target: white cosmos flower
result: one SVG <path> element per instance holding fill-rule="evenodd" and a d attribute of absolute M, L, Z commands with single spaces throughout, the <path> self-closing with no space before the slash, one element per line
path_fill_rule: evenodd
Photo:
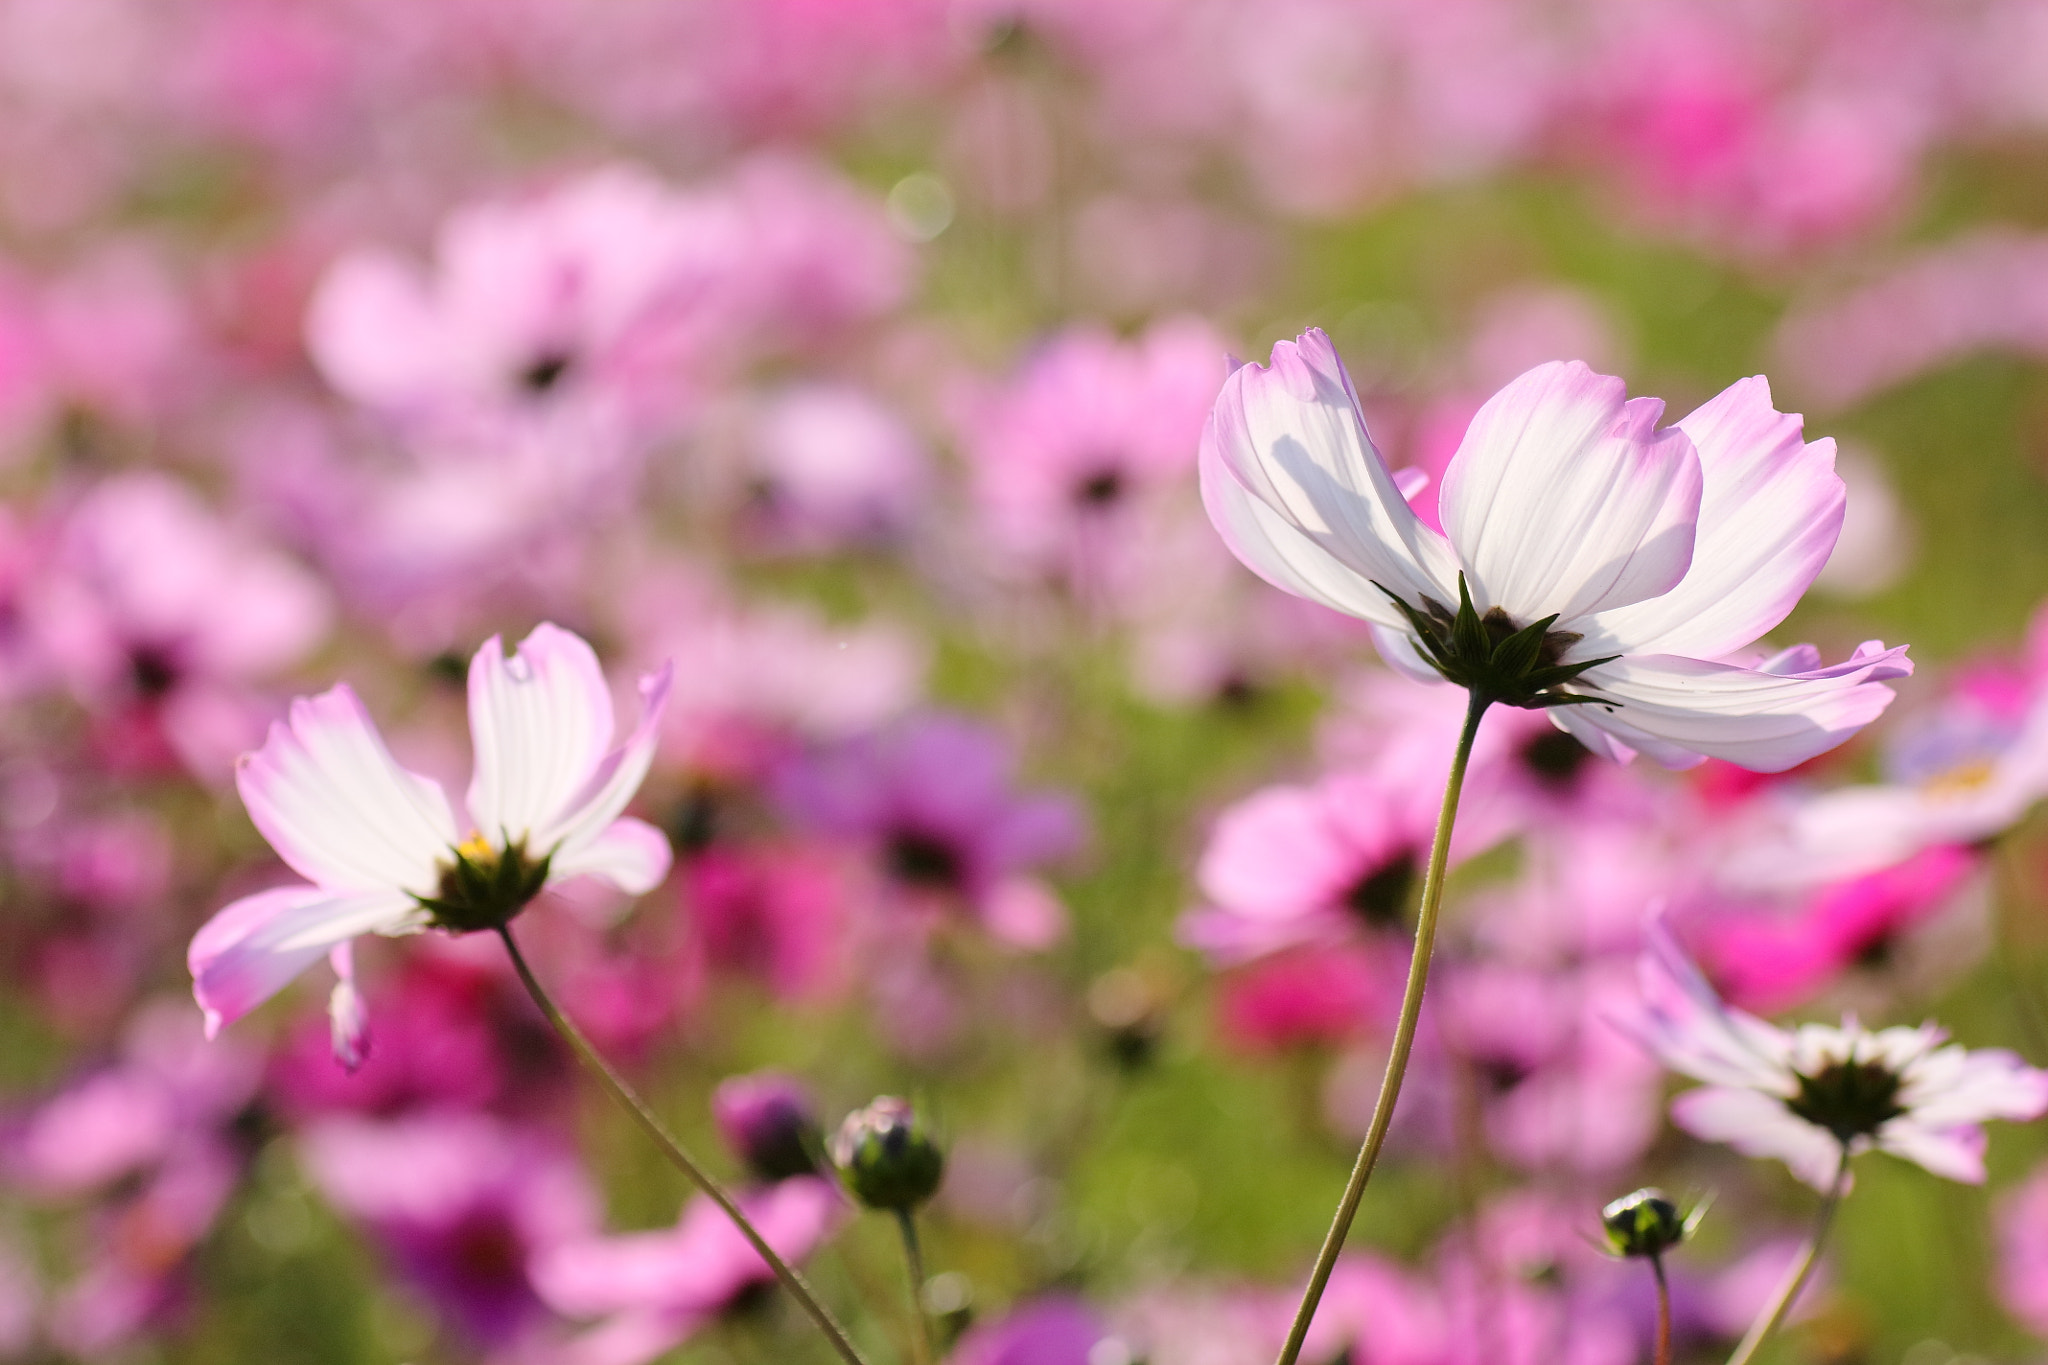
<path fill-rule="evenodd" d="M 1672 1114 L 1681 1127 L 1704 1140 L 1727 1143 L 1748 1156 L 1780 1159 L 1801 1179 L 1823 1191 L 1833 1180 L 1844 1148 L 1850 1156 L 1877 1148 L 1952 1180 L 1981 1184 L 1985 1176 L 1983 1122 L 1992 1119 L 2029 1120 L 2048 1110 L 2048 1076 L 2005 1049 L 1965 1050 L 1932 1025 L 1867 1030 L 1848 1016 L 1839 1027 L 1811 1023 L 1786 1030 L 1723 1004 L 1661 924 L 1653 925 L 1640 967 L 1647 1008 L 1641 1020 L 1626 1024 L 1668 1067 L 1707 1083 L 1676 1098 Z"/>
<path fill-rule="evenodd" d="M 546 885 L 580 875 L 596 876 L 633 895 L 649 891 L 666 876 L 672 854 L 659 829 L 621 814 L 649 769 L 670 668 L 641 680 L 642 714 L 622 747 L 611 748 L 615 726 L 611 697 L 592 649 L 574 634 L 543 623 L 507 658 L 498 636 L 486 642 L 469 667 L 468 694 L 475 767 L 466 802 L 468 818 L 459 824 L 440 785 L 397 764 L 354 692 L 345 685 L 294 702 L 287 721 L 273 725 L 264 747 L 238 762 L 237 785 L 251 818 L 282 859 L 308 881 L 243 897 L 221 910 L 194 938 L 187 957 L 210 1036 L 269 997 L 313 962 L 362 933 L 406 934 L 435 924 L 460 931 L 502 924 Z"/>
<path fill-rule="evenodd" d="M 1845 663 L 1825 668 L 1809 647 L 1758 662 L 1737 656 L 1787 615 L 1829 556 L 1840 529 L 1845 496 L 1830 441 L 1803 442 L 1799 417 L 1776 413 L 1762 377 L 1740 381 L 1677 424 L 1660 430 L 1661 401 L 1626 398 L 1625 384 L 1576 362 L 1544 364 L 1513 381 L 1479 409 L 1439 490 L 1443 535 L 1416 516 L 1405 496 L 1419 490 L 1391 475 L 1369 439 L 1352 385 L 1327 336 L 1314 330 L 1275 346 L 1270 366 L 1243 365 L 1226 380 L 1205 432 L 1200 462 L 1203 496 L 1212 519 L 1239 559 L 1276 586 L 1370 622 L 1390 663 L 1432 681 L 1409 618 L 1389 596 L 1424 614 L 1458 607 L 1461 574 L 1477 612 L 1518 628 L 1556 614 L 1543 663 L 1568 665 L 1603 659 L 1569 684 L 1597 703 L 1554 707 L 1551 719 L 1597 751 L 1623 761 L 1640 751 L 1671 767 L 1715 756 L 1764 772 L 1787 769 L 1837 744 L 1876 717 L 1892 696 L 1878 681 L 1911 672 L 1903 650 L 1867 642 Z"/>

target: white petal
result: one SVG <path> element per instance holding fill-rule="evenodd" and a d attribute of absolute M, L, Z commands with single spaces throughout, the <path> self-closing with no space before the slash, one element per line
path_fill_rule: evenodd
<path fill-rule="evenodd" d="M 1826 1190 L 1836 1174 L 1840 1145 L 1827 1131 L 1792 1114 L 1780 1100 L 1753 1090 L 1715 1087 L 1707 1087 L 1683 1093 L 1672 1102 L 1672 1114 L 1679 1126 L 1702 1140 L 1725 1143 L 1747 1156 L 1783 1160 L 1795 1176 L 1816 1189 Z"/>
<path fill-rule="evenodd" d="M 344 684 L 318 696 L 293 702 L 287 723 L 273 724 L 264 747 L 238 761 L 237 785 L 252 820 L 284 861 L 317 885 L 338 893 L 395 889 L 430 896 L 438 886 L 438 864 L 458 837 L 446 799 L 437 783 L 399 767 L 353 692 Z"/>
<path fill-rule="evenodd" d="M 1740 381 L 1676 424 L 1694 442 L 1704 475 L 1697 534 L 1690 570 L 1676 587 L 1661 596 L 1599 613 L 1580 627 L 1588 637 L 1587 653 L 1655 653 L 1720 659 L 1750 644 L 1784 619 L 1826 562 L 1839 534 L 1845 506 L 1845 487 L 1834 471 L 1833 441 L 1803 442 L 1801 417 L 1775 412 L 1767 381 L 1760 376 Z"/>
<path fill-rule="evenodd" d="M 1622 380 L 1596 374 L 1580 362 L 1556 362 L 1533 369 L 1507 385 L 1480 409 L 1445 474 L 1440 500 L 1444 528 L 1468 576 L 1474 602 L 1482 611 L 1497 605 L 1521 624 L 1556 613 L 1564 630 L 1584 615 L 1661 595 L 1680 582 L 1692 560 L 1702 489 L 1702 470 L 1689 438 L 1676 428 L 1654 431 L 1663 405 L 1652 398 L 1628 401 Z"/>
<path fill-rule="evenodd" d="M 491 841 L 518 842 L 556 823 L 591 781 L 614 734 L 612 701 L 594 652 L 580 637 L 543 622 L 506 658 L 498 636 L 488 640 L 472 661 L 467 689 L 476 767 L 468 795 L 469 818 L 477 830 Z"/>
<path fill-rule="evenodd" d="M 196 998 L 205 1014 L 209 1036 L 262 1003 L 338 944 L 364 932 L 401 932 L 418 924 L 423 912 L 408 896 L 388 890 L 341 897 L 315 886 L 293 886 L 257 893 L 227 905 L 195 935 L 187 955 Z"/>
<path fill-rule="evenodd" d="M 607 755 L 597 766 L 582 791 L 573 796 L 551 822 L 535 831 L 539 842 L 571 866 L 590 843 L 602 836 L 616 821 L 641 784 L 651 764 L 658 737 L 657 728 L 671 686 L 673 666 L 666 662 L 657 673 L 643 677 L 639 684 L 643 710 L 634 730 L 620 748 Z"/>
<path fill-rule="evenodd" d="M 1866 646 L 1844 665 L 1788 676 L 1669 655 L 1631 656 L 1588 670 L 1571 689 L 1612 699 L 1573 707 L 1564 724 L 1577 735 L 1582 727 L 1603 730 L 1624 744 L 1669 767 L 1691 767 L 1703 756 L 1720 758 L 1758 772 L 1784 771 L 1836 746 L 1876 719 L 1893 698 L 1892 690 L 1877 681 L 1909 669 L 1903 650 Z"/>
<path fill-rule="evenodd" d="M 1982 1129 L 1974 1126 L 1937 1128 L 1909 1119 L 1896 1119 L 1883 1125 L 1877 1135 L 1877 1148 L 1919 1165 L 1934 1174 L 1963 1183 L 1980 1184 L 1985 1180 L 1984 1154 L 1988 1143 Z"/>
<path fill-rule="evenodd" d="M 1223 538 L 1240 560 L 1277 587 L 1398 630 L 1406 624 L 1375 583 L 1417 605 L 1423 597 L 1455 602 L 1455 566 L 1446 543 L 1416 517 L 1367 435 L 1348 377 L 1325 335 L 1313 329 L 1294 342 L 1276 343 L 1270 366 L 1241 366 L 1226 380 L 1204 432 L 1199 463 L 1204 503 Z"/>
<path fill-rule="evenodd" d="M 666 876 L 673 860 L 668 838 L 656 827 L 636 819 L 624 818 L 615 821 L 595 838 L 557 856 L 549 866 L 550 882 L 586 874 L 608 882 L 629 895 L 642 895 L 656 888 Z"/>

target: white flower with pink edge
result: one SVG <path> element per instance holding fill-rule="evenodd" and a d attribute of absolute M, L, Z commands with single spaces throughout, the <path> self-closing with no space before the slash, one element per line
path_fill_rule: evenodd
<path fill-rule="evenodd" d="M 670 866 L 671 850 L 659 829 L 621 814 L 648 771 L 672 670 L 667 666 L 640 681 L 641 716 L 622 746 L 611 748 L 615 727 L 612 698 L 592 648 L 575 634 L 543 623 L 507 657 L 498 636 L 487 641 L 469 666 L 468 695 L 475 767 L 460 825 L 440 785 L 397 764 L 356 695 L 345 684 L 293 703 L 287 720 L 273 725 L 265 746 L 239 760 L 236 783 L 252 819 L 281 858 L 308 882 L 255 893 L 224 907 L 194 938 L 187 958 L 210 1035 L 260 1004 L 323 955 L 333 954 L 343 985 L 336 994 L 360 1034 L 360 1013 L 349 988 L 348 945 L 359 934 L 403 935 L 434 926 L 461 932 L 503 925 L 546 886 L 587 874 L 640 895 L 660 883 Z"/>
<path fill-rule="evenodd" d="M 1798 1178 L 1823 1191 L 1834 1182 L 1841 1161 L 1872 1149 L 1890 1153 L 1949 1179 L 1978 1184 L 1984 1180 L 1985 1120 L 2031 1120 L 2048 1110 L 2048 1074 L 2001 1049 L 1965 1050 L 1934 1024 L 1867 1030 L 1847 1016 L 1839 1027 L 1812 1023 L 1785 1030 L 1723 1003 L 1661 924 L 1655 924 L 1640 966 L 1647 1009 L 1630 1030 L 1668 1067 L 1707 1083 L 1676 1098 L 1672 1114 L 1681 1127 L 1703 1140 L 1725 1143 L 1748 1156 L 1783 1160 Z"/>
<path fill-rule="evenodd" d="M 1803 442 L 1799 418 L 1774 411 L 1764 379 L 1743 379 L 1673 426 L 1659 429 L 1660 400 L 1626 398 L 1625 384 L 1576 362 L 1540 365 L 1504 387 L 1476 414 L 1440 487 L 1441 535 L 1411 509 L 1423 481 L 1416 471 L 1390 472 L 1369 438 L 1353 386 L 1327 336 L 1314 329 L 1274 348 L 1270 366 L 1243 365 L 1226 380 L 1204 435 L 1199 467 L 1205 504 L 1224 539 L 1244 563 L 1277 587 L 1370 622 L 1384 655 L 1404 672 L 1435 682 L 1418 622 L 1450 624 L 1464 589 L 1495 642 L 1549 620 L 1527 669 L 1550 676 L 1511 704 L 1550 708 L 1551 719 L 1597 752 L 1624 761 L 1639 752 L 1675 768 L 1716 756 L 1755 770 L 1783 771 L 1834 746 L 1877 717 L 1893 695 L 1879 681 L 1911 672 L 1903 650 L 1866 642 L 1847 662 L 1825 668 L 1806 646 L 1760 660 L 1740 654 L 1787 615 L 1828 558 L 1841 527 L 1845 497 L 1830 441 Z"/>

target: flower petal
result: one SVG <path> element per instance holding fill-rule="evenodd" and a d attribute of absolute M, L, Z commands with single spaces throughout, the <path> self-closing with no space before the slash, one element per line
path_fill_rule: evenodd
<path fill-rule="evenodd" d="M 574 865 L 587 846 L 601 837 L 614 824 L 642 782 L 651 763 L 658 737 L 658 724 L 668 696 L 673 676 L 673 664 L 665 663 L 656 673 L 644 676 L 639 684 L 643 713 L 623 745 L 604 757 L 590 774 L 582 790 L 571 797 L 549 822 L 535 831 L 542 847 L 551 848 L 564 865 Z"/>
<path fill-rule="evenodd" d="M 643 895 L 657 887 L 666 876 L 673 860 L 668 838 L 657 828 L 639 819 L 620 818 L 604 829 L 598 836 L 556 856 L 549 869 L 551 883 L 580 875 L 592 876 L 608 882 L 629 895 Z"/>
<path fill-rule="evenodd" d="M 1975 1125 L 1938 1129 L 1915 1119 L 1894 1119 L 1878 1130 L 1876 1146 L 1880 1149 L 1921 1166 L 1933 1174 L 1962 1183 L 1982 1184 L 1986 1177 L 1984 1158 L 1988 1143 L 1983 1130 Z"/>
<path fill-rule="evenodd" d="M 438 864 L 457 839 L 453 818 L 439 785 L 397 765 L 352 689 L 343 684 L 317 696 L 293 701 L 287 723 L 273 724 L 264 747 L 238 761 L 237 785 L 252 820 L 284 861 L 314 884 L 337 893 L 400 890 L 430 896 L 438 885 Z"/>
<path fill-rule="evenodd" d="M 1739 381 L 1676 424 L 1693 442 L 1704 474 L 1697 537 L 1689 571 L 1677 586 L 1660 596 L 1601 612 L 1583 625 L 1589 657 L 1617 652 L 1674 654 L 1697 658 L 1719 659 L 1750 644 L 1784 619 L 1828 560 L 1841 530 L 1845 503 L 1844 482 L 1834 473 L 1834 441 L 1803 442 L 1801 417 L 1774 410 L 1767 380 L 1759 376 Z"/>
<path fill-rule="evenodd" d="M 1349 379 L 1326 335 L 1313 329 L 1294 342 L 1276 343 L 1270 366 L 1244 365 L 1227 377 L 1203 435 L 1199 464 L 1204 504 L 1222 537 L 1241 561 L 1275 586 L 1346 613 L 1400 630 L 1406 623 L 1375 583 L 1417 605 L 1423 597 L 1455 602 L 1455 566 L 1447 544 L 1417 518 L 1371 443 Z"/>
<path fill-rule="evenodd" d="M 1835 1177 L 1841 1146 L 1829 1132 L 1792 1114 L 1780 1100 L 1754 1090 L 1709 1086 L 1687 1092 L 1673 1099 L 1672 1114 L 1679 1126 L 1702 1140 L 1727 1144 L 1747 1156 L 1783 1160 L 1795 1176 L 1816 1189 L 1825 1190 Z"/>
<path fill-rule="evenodd" d="M 508 659 L 497 636 L 492 637 L 476 654 L 469 669 L 468 691 L 475 769 L 467 800 L 470 821 L 487 840 L 521 841 L 556 823 L 590 781 L 612 739 L 614 728 L 612 700 L 593 649 L 579 637 L 546 622 L 535 628 Z"/>
<path fill-rule="evenodd" d="M 188 965 L 194 979 L 194 996 L 204 1012 L 208 1037 L 261 1004 L 337 944 L 364 932 L 399 932 L 415 926 L 422 916 L 418 905 L 394 889 L 342 896 L 315 886 L 287 886 L 241 898 L 219 911 L 195 936 L 188 951 Z"/>
<path fill-rule="evenodd" d="M 1654 431 L 1663 404 L 1651 398 L 1628 401 L 1622 380 L 1596 374 L 1580 362 L 1553 362 L 1519 376 L 1481 407 L 1445 473 L 1440 499 L 1444 528 L 1466 572 L 1476 606 L 1502 608 L 1520 624 L 1559 613 L 1561 629 L 1590 613 L 1656 597 L 1680 583 L 1692 561 L 1702 492 L 1702 469 L 1689 437 L 1677 428 Z"/>
<path fill-rule="evenodd" d="M 1573 689 L 1619 702 L 1615 707 L 1595 703 L 1553 710 L 1564 728 L 1591 744 L 1590 732 L 1602 731 L 1667 767 L 1682 768 L 1713 756 L 1761 773 L 1784 771 L 1838 745 L 1875 719 L 1892 700 L 1893 691 L 1876 680 L 1911 670 L 1902 646 L 1890 650 L 1870 641 L 1842 665 L 1787 675 L 1668 655 L 1626 657 L 1587 671 Z"/>

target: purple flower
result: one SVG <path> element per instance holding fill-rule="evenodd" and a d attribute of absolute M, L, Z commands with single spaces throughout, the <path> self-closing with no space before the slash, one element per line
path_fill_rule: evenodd
<path fill-rule="evenodd" d="M 443 1111 L 383 1122 L 336 1116 L 313 1125 L 300 1140 L 311 1179 L 340 1212 L 369 1228 L 402 1277 L 470 1340 L 487 1347 L 501 1346 L 536 1330 L 549 1320 L 527 1270 L 533 1259 L 595 1231 L 598 1200 L 581 1168 L 552 1141 L 480 1114 Z"/>
<path fill-rule="evenodd" d="M 1041 946 L 1060 933 L 1064 921 L 1057 902 L 1029 873 L 1077 850 L 1083 839 L 1083 821 L 1077 805 L 1065 795 L 1017 790 L 1010 749 L 997 733 L 963 716 L 930 714 L 789 764 L 777 777 L 776 795 L 792 819 L 814 831 L 863 846 L 894 900 L 908 904 L 964 904 L 999 938 L 1023 946 Z"/>

